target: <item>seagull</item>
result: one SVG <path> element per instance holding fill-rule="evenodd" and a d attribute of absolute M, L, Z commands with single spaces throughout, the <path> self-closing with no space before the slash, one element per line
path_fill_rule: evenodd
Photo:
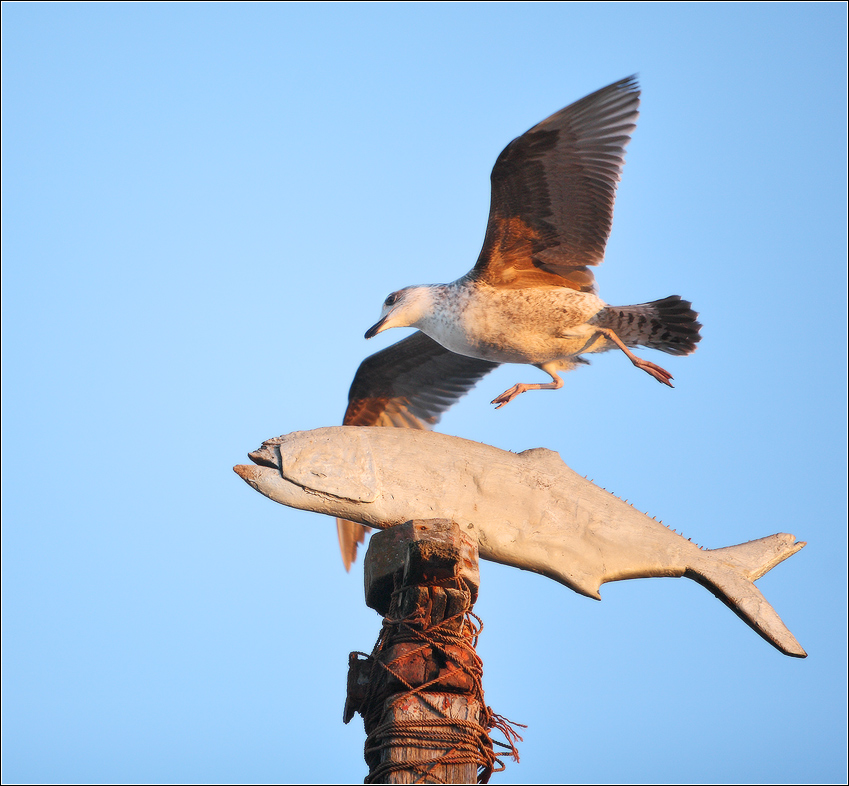
<path fill-rule="evenodd" d="M 637 121 L 640 91 L 634 75 L 597 91 L 559 111 L 515 139 L 499 154 L 491 174 L 491 205 L 483 246 L 474 268 L 453 283 L 406 287 L 390 294 L 384 301 L 379 321 L 364 333 L 367 339 L 393 327 L 416 327 L 419 331 L 362 361 L 353 381 L 343 425 L 432 429 L 444 412 L 494 368 L 504 363 L 534 365 L 550 376 L 550 382 L 517 383 L 493 400 L 497 410 L 528 390 L 557 390 L 564 385 L 559 374 L 588 362 L 581 355 L 620 349 L 634 366 L 671 388 L 671 373 L 631 352 L 630 347 L 642 346 L 681 356 L 695 351 L 701 326 L 691 303 L 676 295 L 632 306 L 609 306 L 597 296 L 592 268 L 602 262 L 612 223 L 615 193 L 624 163 L 624 151 Z M 338 539 L 347 571 L 368 528 L 337 519 Z"/>

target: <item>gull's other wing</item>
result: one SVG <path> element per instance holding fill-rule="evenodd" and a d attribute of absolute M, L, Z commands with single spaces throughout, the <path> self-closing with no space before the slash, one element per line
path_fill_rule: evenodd
<path fill-rule="evenodd" d="M 455 354 L 423 333 L 416 333 L 366 358 L 357 371 L 350 389 L 348 406 L 343 421 L 343 425 L 431 429 L 439 420 L 441 415 L 472 388 L 480 379 L 500 364 Z M 362 542 L 369 527 L 337 518 L 337 529 L 343 561 L 347 571 L 356 557 L 357 544 Z"/>

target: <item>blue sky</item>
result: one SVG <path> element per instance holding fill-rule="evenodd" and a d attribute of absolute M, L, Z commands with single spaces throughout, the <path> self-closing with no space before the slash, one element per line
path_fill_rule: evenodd
<path fill-rule="evenodd" d="M 444 417 L 439 430 L 516 451 L 542 446 L 558 451 L 567 464 L 710 549 L 788 531 L 810 545 L 758 583 L 810 656 L 804 661 L 781 656 L 694 581 L 662 579 L 605 584 L 599 604 L 542 577 L 483 562 L 479 612 L 486 701 L 499 713 L 527 725 L 520 760 L 493 782 L 846 782 L 846 14 L 845 4 L 2 4 L 3 758 L 3 782 L 362 782 L 362 723 L 341 724 L 348 651 L 372 648 L 380 621 L 363 603 L 361 560 L 348 576 L 341 567 L 332 520 L 274 504 L 249 489 L 230 469 L 268 437 L 339 423 L 352 377 L 362 358 L 405 335 L 398 330 L 364 341 L 387 293 L 407 284 L 452 281 L 473 266 L 488 212 L 490 168 L 505 144 L 550 113 L 619 78 L 638 72 L 643 90 L 641 117 L 628 152 L 607 257 L 597 276 L 602 299 L 619 306 L 680 293 L 701 313 L 704 341 L 687 359 L 643 353 L 674 373 L 676 390 L 665 389 L 613 352 L 566 376 L 563 390 L 526 394 L 497 413 L 487 402 L 516 381 L 545 380 L 535 369 L 500 368 Z"/>

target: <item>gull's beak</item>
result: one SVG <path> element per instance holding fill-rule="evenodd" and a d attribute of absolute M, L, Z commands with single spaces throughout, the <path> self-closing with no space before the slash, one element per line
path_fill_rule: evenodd
<path fill-rule="evenodd" d="M 378 322 L 366 331 L 365 336 L 366 339 L 370 339 L 379 333 L 384 329 L 384 325 L 389 315 L 387 314 L 381 318 Z"/>

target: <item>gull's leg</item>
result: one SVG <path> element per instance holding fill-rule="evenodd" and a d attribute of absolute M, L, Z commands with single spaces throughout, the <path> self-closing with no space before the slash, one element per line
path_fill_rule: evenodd
<path fill-rule="evenodd" d="M 491 403 L 497 405 L 496 409 L 500 408 L 511 401 L 522 393 L 531 390 L 555 390 L 559 389 L 564 385 L 563 381 L 557 374 L 555 368 L 551 367 L 547 368 L 545 363 L 537 367 L 549 374 L 553 381 L 549 383 L 518 383 L 494 399 Z"/>
<path fill-rule="evenodd" d="M 669 380 L 673 379 L 672 375 L 667 371 L 661 367 L 655 364 L 637 357 L 629 349 L 619 338 L 613 330 L 606 328 L 596 328 L 597 332 L 603 335 L 612 342 L 624 352 L 634 365 L 648 373 L 660 382 L 669 386 L 674 387 Z"/>

